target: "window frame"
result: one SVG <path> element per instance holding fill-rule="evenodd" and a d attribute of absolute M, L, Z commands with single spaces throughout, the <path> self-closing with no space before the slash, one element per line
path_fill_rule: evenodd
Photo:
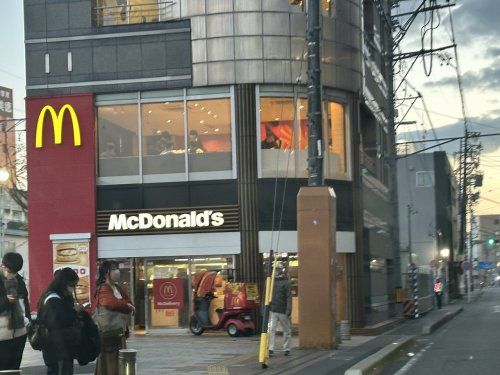
<path fill-rule="evenodd" d="M 416 188 L 429 188 L 434 186 L 434 175 L 433 171 L 424 170 L 422 171 L 416 171 L 415 174 L 415 184 Z M 422 175 L 426 175 L 430 177 L 430 184 L 426 185 L 428 184 L 423 185 L 419 184 L 419 176 L 424 176 Z"/>
<path fill-rule="evenodd" d="M 130 176 L 99 176 L 99 143 L 98 112 L 96 109 L 95 127 L 96 131 L 95 152 L 96 167 L 95 169 L 97 186 L 110 185 L 138 184 L 149 183 L 180 182 L 193 181 L 237 179 L 236 160 L 236 142 L 234 85 L 229 86 L 222 86 L 216 91 L 213 87 L 206 91 L 210 92 L 204 95 L 202 90 L 197 90 L 197 92 L 190 95 L 187 88 L 182 88 L 182 96 L 179 96 L 179 90 L 171 90 L 173 96 L 168 96 L 169 91 L 163 91 L 164 95 L 152 97 L 151 92 L 135 92 L 133 98 L 131 93 L 114 95 L 110 94 L 95 97 L 95 107 L 101 107 L 119 105 L 133 104 L 137 105 L 137 113 L 138 117 L 137 122 L 138 127 L 137 132 L 139 138 L 138 149 L 139 174 Z M 188 125 L 187 102 L 190 100 L 208 100 L 212 99 L 229 99 L 231 140 L 231 170 L 211 172 L 189 172 L 189 156 L 187 152 L 184 153 L 185 172 L 174 176 L 171 174 L 143 175 L 142 135 L 142 104 L 162 103 L 166 101 L 170 101 L 183 102 L 184 111 L 185 151 L 187 148 L 187 133 Z M 182 174 L 184 178 L 177 178 Z M 146 98 L 142 98 L 145 94 Z"/>
<path fill-rule="evenodd" d="M 276 175 L 272 176 L 263 176 L 262 171 L 261 134 L 260 99 L 272 97 L 283 98 L 293 98 L 294 104 L 294 173 L 286 178 L 308 178 L 299 176 L 299 162 L 298 152 L 299 140 L 300 122 L 298 116 L 299 99 L 307 99 L 307 95 L 306 88 L 298 85 L 277 88 L 273 91 L 274 87 L 271 85 L 256 85 L 255 89 L 256 101 L 255 107 L 256 113 L 256 135 L 257 139 L 256 143 L 257 155 L 257 175 L 259 179 L 266 178 L 276 178 Z M 344 129 L 345 165 L 345 178 L 340 179 L 326 176 L 325 169 L 325 160 L 323 170 L 325 180 L 352 181 L 351 132 L 351 126 L 350 105 L 348 99 L 334 94 L 328 90 L 324 90 L 322 97 L 322 110 L 324 115 L 327 109 L 325 106 L 332 102 L 342 105 L 344 109 L 343 123 Z M 327 153 L 325 145 L 329 138 L 328 129 L 327 116 L 323 115 L 322 127 L 323 133 L 323 149 L 324 155 Z"/>

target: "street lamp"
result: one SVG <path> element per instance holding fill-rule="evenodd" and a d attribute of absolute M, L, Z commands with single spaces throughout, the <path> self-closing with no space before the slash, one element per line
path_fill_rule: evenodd
<path fill-rule="evenodd" d="M 448 258 L 450 254 L 450 250 L 448 248 L 444 248 L 440 250 L 440 255 L 443 259 L 447 259 Z"/>
<path fill-rule="evenodd" d="M 7 169 L 3 168 L 1 169 L 0 170 L 0 256 L 4 257 L 3 256 L 4 232 L 5 234 L 4 221 L 4 184 L 9 180 L 10 176 L 10 174 Z"/>

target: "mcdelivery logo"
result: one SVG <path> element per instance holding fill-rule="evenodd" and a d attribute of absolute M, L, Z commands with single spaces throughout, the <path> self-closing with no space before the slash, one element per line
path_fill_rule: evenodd
<path fill-rule="evenodd" d="M 49 113 L 51 118 L 54 132 L 54 144 L 62 144 L 62 132 L 64 116 L 67 111 L 70 115 L 73 129 L 74 145 L 77 146 L 81 146 L 81 137 L 79 120 L 72 105 L 68 104 L 64 104 L 57 113 L 52 105 L 47 105 L 43 107 L 39 114 L 36 126 L 36 130 L 35 147 L 40 149 L 43 145 L 43 128 L 47 112 Z"/>
<path fill-rule="evenodd" d="M 218 227 L 224 224 L 224 213 L 215 211 L 206 210 L 202 212 L 192 211 L 190 213 L 180 214 L 154 215 L 147 213 L 141 213 L 137 215 L 117 214 L 110 215 L 108 227 L 108 231 L 143 230 L 154 228 L 156 229 L 175 228 L 200 228 L 212 226 Z"/>
<path fill-rule="evenodd" d="M 175 298 L 177 294 L 177 289 L 175 285 L 171 282 L 166 282 L 161 285 L 160 290 L 160 295 L 163 299 L 167 300 L 171 300 Z"/>

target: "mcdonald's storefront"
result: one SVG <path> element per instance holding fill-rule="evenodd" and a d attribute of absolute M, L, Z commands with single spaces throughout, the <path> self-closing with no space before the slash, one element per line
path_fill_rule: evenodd
<path fill-rule="evenodd" d="M 29 234 L 31 302 L 35 305 L 40 294 L 58 268 L 70 266 L 79 272 L 81 282 L 77 291 L 81 301 L 91 301 L 98 259 L 113 259 L 119 262 L 123 287 L 128 290 L 136 305 L 135 328 L 140 331 L 153 332 L 158 329 L 186 329 L 191 309 L 191 280 L 202 270 L 235 269 L 235 276 L 229 271 L 217 282 L 212 314 L 223 302 L 223 288 L 227 277 L 244 278 L 246 264 L 257 261 L 262 265 L 262 256 L 273 244 L 287 258 L 294 295 L 294 305 L 298 304 L 295 214 L 295 197 L 301 185 L 307 183 L 298 168 L 292 175 L 297 178 L 288 180 L 283 213 L 283 230 L 279 237 L 272 234 L 274 179 L 267 156 L 268 152 L 283 153 L 283 158 L 299 157 L 288 149 L 268 149 L 262 146 L 258 176 L 258 199 L 246 208 L 255 219 L 255 227 L 245 231 L 240 221 L 244 214 L 239 203 L 244 199 L 238 185 L 243 171 L 236 171 L 236 149 L 242 140 L 236 141 L 234 87 L 211 88 L 205 93 L 200 87 L 190 94 L 190 89 L 126 94 L 79 94 L 27 99 L 27 146 L 29 197 Z M 339 221 L 337 239 L 339 253 L 355 252 L 354 235 L 348 221 Z M 343 212 L 349 212 L 350 192 L 349 181 L 333 181 L 337 195 Z M 274 103 L 285 102 L 258 92 L 262 106 L 260 117 L 276 118 Z M 292 132 L 303 124 L 292 117 L 281 126 Z M 244 244 L 245 232 L 252 232 L 258 243 Z M 286 101 L 291 107 L 308 104 L 297 97 Z M 172 288 L 177 288 L 176 299 L 166 300 Z M 286 164 L 300 166 L 301 158 Z M 296 308 L 291 320 L 298 323 Z M 260 274 L 253 278 L 245 277 L 250 280 L 262 279 Z M 264 132 L 256 137 L 267 137 Z M 339 156 L 331 157 L 338 162 Z"/>

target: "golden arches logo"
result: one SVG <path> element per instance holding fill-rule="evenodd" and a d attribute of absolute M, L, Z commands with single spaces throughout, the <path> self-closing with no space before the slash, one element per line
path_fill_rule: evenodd
<path fill-rule="evenodd" d="M 176 286 L 172 283 L 168 282 L 166 282 L 160 286 L 160 294 L 163 299 L 165 299 L 169 300 L 174 298 L 177 294 L 177 290 Z"/>
<path fill-rule="evenodd" d="M 70 104 L 66 104 L 61 107 L 58 113 L 51 105 L 47 105 L 42 108 L 38 117 L 36 128 L 35 148 L 41 148 L 43 144 L 43 129 L 46 113 L 49 112 L 52 121 L 54 132 L 54 144 L 62 144 L 62 130 L 65 111 L 68 111 L 71 117 L 73 129 L 74 145 L 77 146 L 81 146 L 81 141 L 80 126 L 78 118 L 74 109 Z"/>

